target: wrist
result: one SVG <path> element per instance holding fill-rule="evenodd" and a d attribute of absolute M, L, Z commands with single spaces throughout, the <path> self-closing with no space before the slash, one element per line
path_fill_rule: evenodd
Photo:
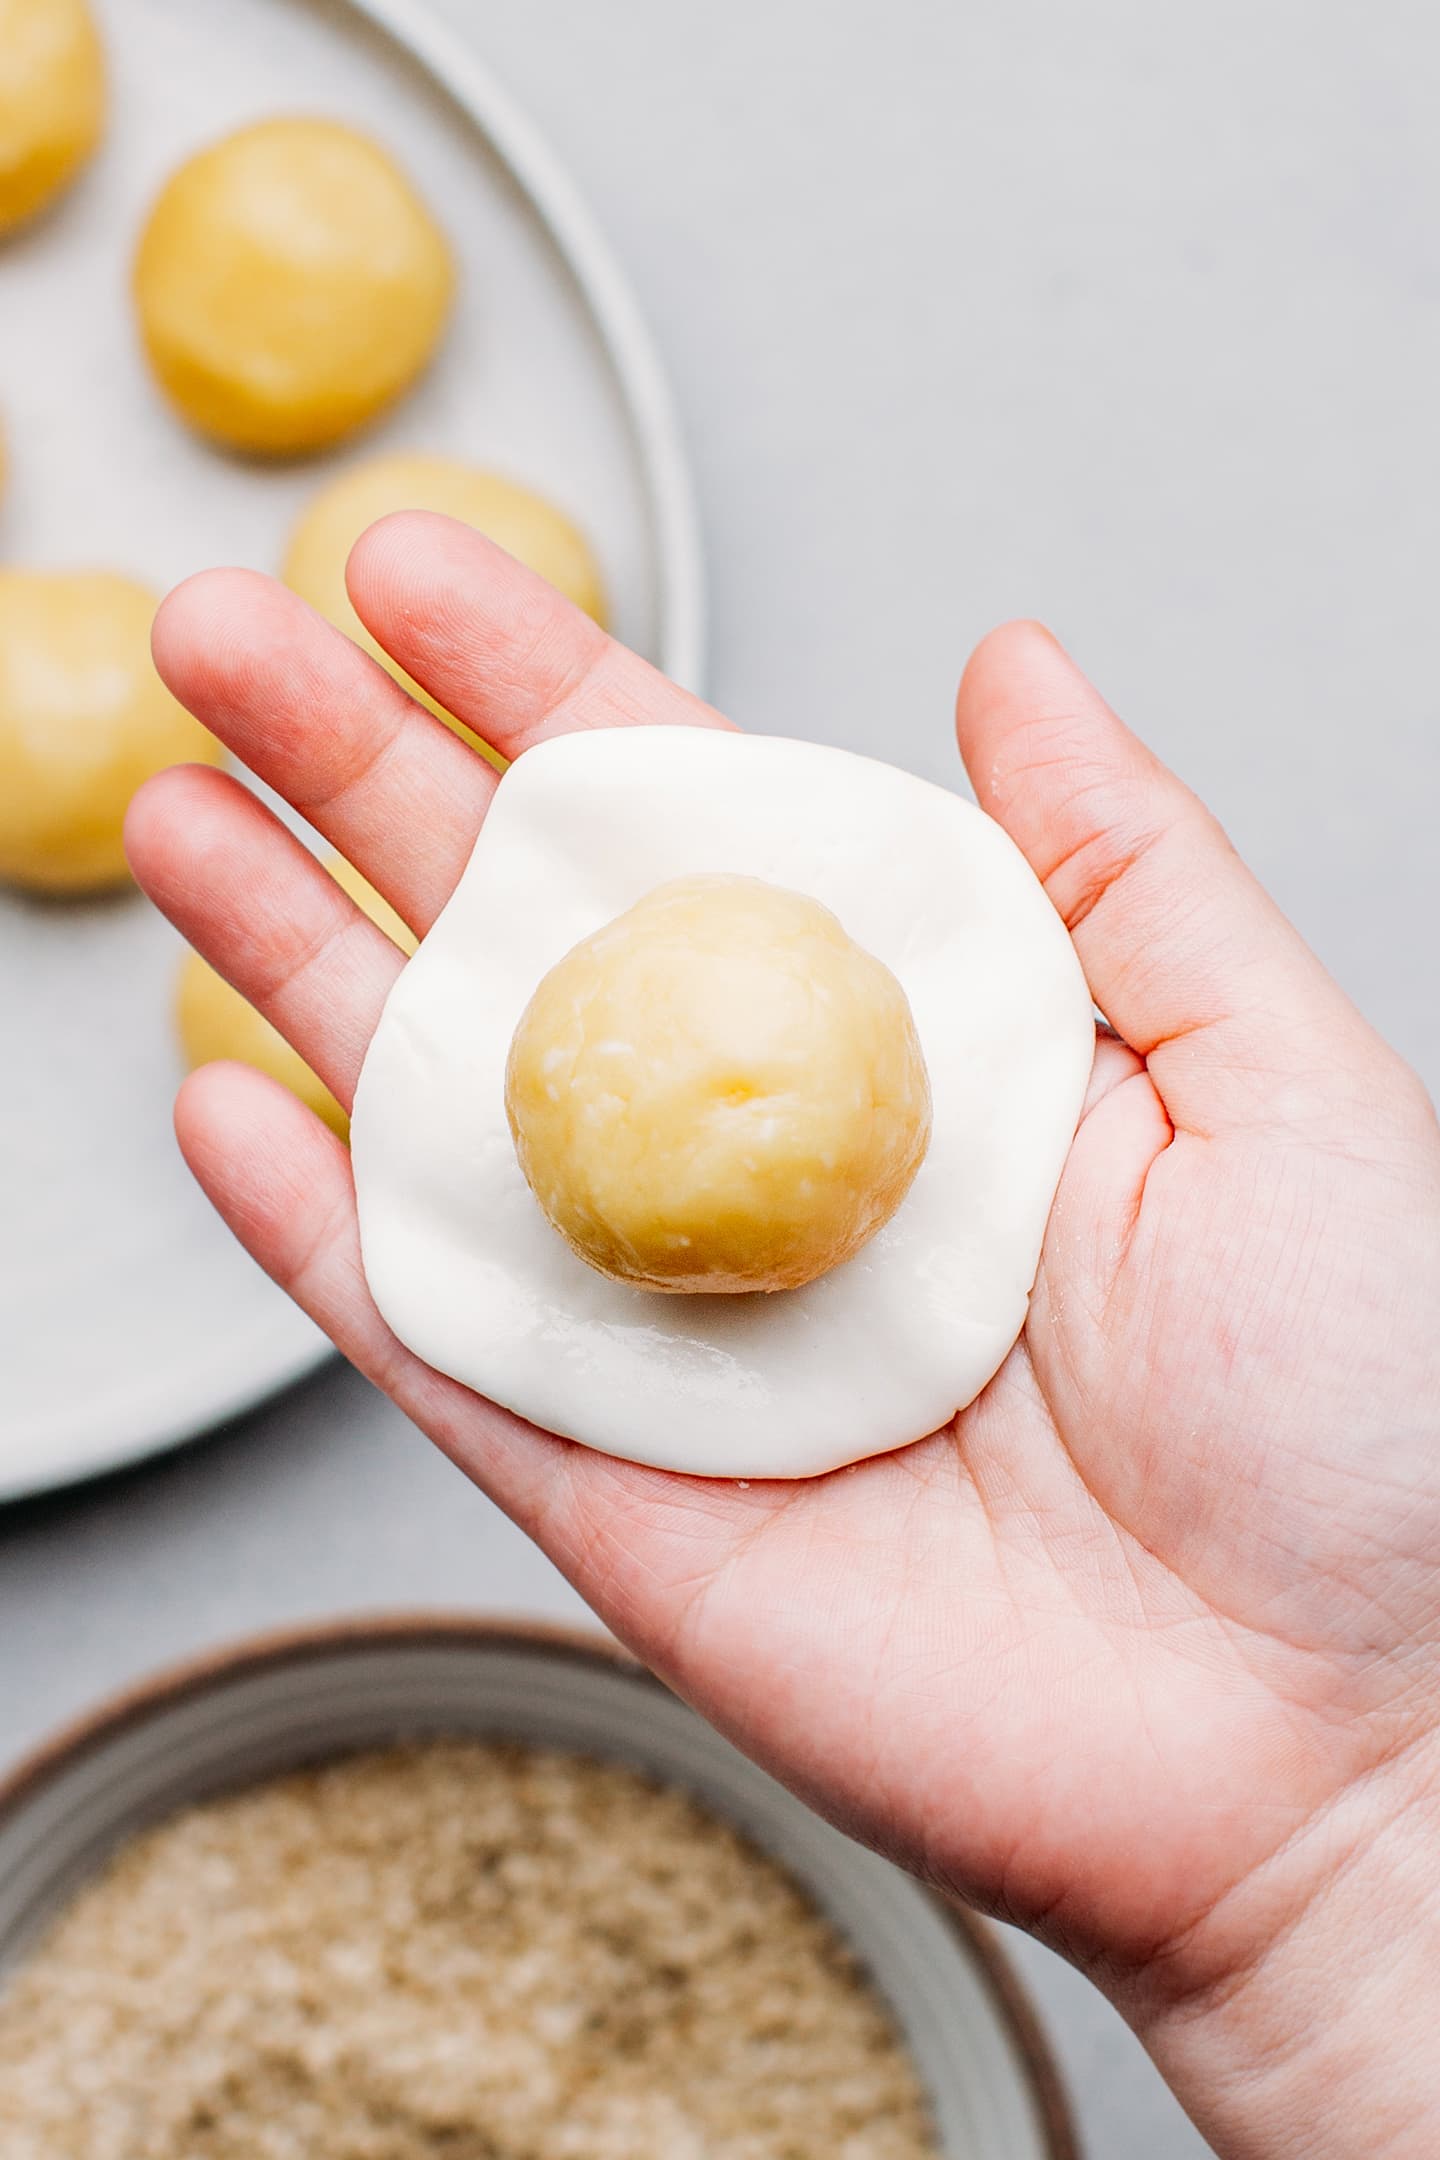
<path fill-rule="evenodd" d="M 1337 1795 L 1261 1867 L 1230 1891 L 1186 1936 L 1115 1993 L 1160 2068 L 1224 2160 L 1433 2160 L 1440 2121 L 1440 2034 L 1434 2015 L 1435 1972 L 1440 1971 L 1440 1741 L 1434 1740 Z"/>

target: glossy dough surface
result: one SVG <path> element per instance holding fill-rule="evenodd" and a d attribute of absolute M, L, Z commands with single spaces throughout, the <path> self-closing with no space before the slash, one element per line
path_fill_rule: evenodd
<path fill-rule="evenodd" d="M 87 0 L 0 0 L 0 234 L 37 213 L 70 182 L 97 144 L 104 123 L 105 77 L 102 50 Z"/>
<path fill-rule="evenodd" d="M 283 117 L 249 126 L 196 154 L 168 179 L 142 232 L 134 267 L 134 294 L 145 348 L 157 378 L 181 414 L 197 429 L 242 450 L 286 456 L 326 445 L 361 425 L 407 388 L 430 359 L 447 319 L 454 275 L 448 243 L 405 176 L 377 142 L 335 121 Z"/>
<path fill-rule="evenodd" d="M 121 832 L 129 800 L 143 780 L 180 761 L 221 762 L 221 745 L 170 695 L 153 666 L 149 633 L 157 602 L 155 594 L 128 578 L 101 572 L 51 573 L 0 568 L 0 878 L 50 893 L 81 892 L 129 882 Z"/>
<path fill-rule="evenodd" d="M 528 750 L 504 778 L 457 891 L 393 989 L 362 1070 L 351 1128 L 364 1263 L 371 1290 L 390 1327 L 426 1361 L 544 1428 L 626 1458 L 697 1474 L 744 1477 L 810 1476 L 923 1437 L 975 1396 L 1001 1363 L 1022 1326 L 1051 1200 L 1076 1123 L 1093 1055 L 1092 1003 L 1070 940 L 1026 862 L 1003 831 L 964 799 L 895 769 L 827 747 L 716 730 L 624 728 L 567 735 Z M 814 896 L 896 976 L 907 995 L 929 1073 L 934 1117 L 930 1149 L 898 1214 L 855 1258 L 802 1289 L 752 1297 L 668 1297 L 608 1281 L 575 1255 L 546 1220 L 520 1172 L 504 1113 L 504 1072 L 513 1032 L 540 979 L 565 953 L 661 883 L 717 870 L 760 878 Z"/>
<path fill-rule="evenodd" d="M 836 917 L 812 898 L 754 879 L 709 874 L 665 883 L 570 952 L 542 981 L 518 1026 L 507 1065 L 505 1105 L 522 1170 L 549 1220 L 591 1266 L 616 1279 L 672 1294 L 744 1294 L 801 1287 L 857 1253 L 900 1206 L 929 1144 L 930 1102 L 923 1057 L 904 993 L 893 974 L 847 936 Z"/>

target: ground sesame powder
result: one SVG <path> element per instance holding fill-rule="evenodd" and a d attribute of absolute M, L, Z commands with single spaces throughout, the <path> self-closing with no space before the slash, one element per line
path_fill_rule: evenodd
<path fill-rule="evenodd" d="M 6 2160 L 668 2160 L 919 2160 L 936 2152 L 916 2074 L 888 2015 L 831 1926 L 777 1867 L 686 1797 L 617 1766 L 505 1745 L 454 1742 L 362 1755 L 195 1808 L 135 1840 L 74 1903 L 0 1996 L 0 2151 Z"/>

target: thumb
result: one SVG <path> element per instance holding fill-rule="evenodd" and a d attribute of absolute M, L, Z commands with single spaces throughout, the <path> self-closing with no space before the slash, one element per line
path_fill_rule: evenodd
<path fill-rule="evenodd" d="M 1391 1057 L 1240 859 L 1207 809 L 1116 717 L 1052 637 L 1038 625 L 1016 622 L 984 639 L 966 667 L 956 704 L 959 744 L 980 804 L 1016 839 L 1070 930 L 1097 1004 L 1121 1038 L 1145 1059 L 1174 1126 L 1202 1134 L 1239 1126 L 1311 1126 L 1373 1083 L 1375 1061 Z"/>

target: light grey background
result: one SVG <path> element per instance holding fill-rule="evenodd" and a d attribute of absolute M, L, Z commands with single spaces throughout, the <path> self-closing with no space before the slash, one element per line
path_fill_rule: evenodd
<path fill-rule="evenodd" d="M 1429 0 L 1211 0 L 1203 10 L 1125 0 L 734 0 L 706 10 L 662 0 L 531 0 L 511 10 L 445 0 L 567 156 L 639 287 L 673 375 L 695 455 L 712 559 L 713 694 L 745 723 L 874 750 L 936 778 L 952 777 L 949 701 L 967 646 L 999 616 L 1045 616 L 1133 721 L 1213 801 L 1239 843 L 1373 1018 L 1440 1082 L 1432 927 L 1440 900 L 1440 736 L 1432 642 L 1440 450 L 1431 407 L 1440 373 L 1440 140 L 1434 127 L 1440 23 Z M 248 1628 L 338 1608 L 428 1602 L 572 1613 L 576 1601 L 523 1541 L 354 1376 L 335 1370 L 216 1442 L 114 1484 L 19 1510 L 0 1521 L 0 1753 L 155 1662 Z M 1202 2150 L 1109 2010 L 1052 1959 L 1025 1950 L 1097 2160 L 1181 2160 Z"/>

